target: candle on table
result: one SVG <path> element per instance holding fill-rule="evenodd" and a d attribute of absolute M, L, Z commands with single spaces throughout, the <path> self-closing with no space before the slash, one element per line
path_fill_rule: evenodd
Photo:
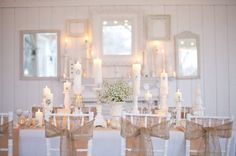
<path fill-rule="evenodd" d="M 93 62 L 94 64 L 94 69 L 93 67 L 94 71 L 94 74 L 95 84 L 99 86 L 102 84 L 102 60 L 98 58 L 96 58 L 96 60 L 95 58 Z"/>
<path fill-rule="evenodd" d="M 39 108 L 38 110 L 35 114 L 35 118 L 37 122 L 38 120 L 39 126 L 42 126 L 43 118 L 43 114 L 40 110 Z"/>

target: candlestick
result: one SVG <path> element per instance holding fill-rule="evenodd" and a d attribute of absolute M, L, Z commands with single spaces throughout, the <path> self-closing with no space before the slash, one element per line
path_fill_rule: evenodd
<path fill-rule="evenodd" d="M 65 92 L 63 93 L 68 92 L 71 90 L 71 83 L 68 81 L 67 80 L 64 84 L 63 88 L 65 89 L 63 91 Z"/>
<path fill-rule="evenodd" d="M 180 119 L 181 121 L 181 115 L 182 111 L 181 107 L 182 109 L 182 102 L 181 104 L 182 100 L 182 94 L 178 88 L 177 90 L 174 97 L 176 108 L 176 122 L 178 126 Z"/>
<path fill-rule="evenodd" d="M 138 64 L 133 64 L 132 68 L 133 74 L 132 73 L 133 79 L 133 87 L 134 95 L 138 96 L 140 93 L 140 88 L 141 74 L 141 64 L 140 64 L 136 63 Z"/>
<path fill-rule="evenodd" d="M 82 89 L 81 82 L 82 84 L 82 67 L 80 63 L 79 62 L 78 60 L 76 64 L 74 64 L 73 80 L 73 90 L 74 94 L 80 94 Z"/>
<path fill-rule="evenodd" d="M 165 71 L 165 69 L 163 69 L 163 71 L 160 76 L 160 95 L 164 95 L 162 94 L 167 95 L 168 93 L 168 75 Z"/>
<path fill-rule="evenodd" d="M 95 84 L 98 86 L 101 86 L 102 82 L 102 60 L 98 58 L 96 58 L 96 60 L 95 58 L 93 62 L 94 64 L 94 69 L 93 67 L 94 73 Z"/>

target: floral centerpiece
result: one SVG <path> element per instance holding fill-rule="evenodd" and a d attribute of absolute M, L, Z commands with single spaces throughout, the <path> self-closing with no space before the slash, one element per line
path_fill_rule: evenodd
<path fill-rule="evenodd" d="M 132 94 L 132 89 L 128 84 L 127 82 L 120 80 L 118 80 L 114 82 L 107 82 L 107 81 L 103 83 L 102 89 L 99 91 L 98 96 L 98 100 L 103 103 L 118 102 L 123 102 L 129 98 Z"/>

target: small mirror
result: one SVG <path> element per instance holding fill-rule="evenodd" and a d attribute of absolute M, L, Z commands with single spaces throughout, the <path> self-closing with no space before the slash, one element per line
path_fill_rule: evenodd
<path fill-rule="evenodd" d="M 121 20 L 103 20 L 102 35 L 103 45 L 102 43 L 103 49 L 103 55 L 132 55 L 132 24 L 131 20 L 125 19 Z"/>
<path fill-rule="evenodd" d="M 21 70 L 22 78 L 30 78 L 28 79 L 36 78 L 34 79 L 43 78 L 58 78 L 59 76 L 59 67 L 58 69 L 59 61 L 59 54 L 60 36 L 60 32 L 58 31 L 21 31 L 20 35 L 21 59 L 21 66 L 20 64 Z"/>
<path fill-rule="evenodd" d="M 198 35 L 194 34 L 190 32 L 184 32 L 175 36 L 176 56 L 176 62 L 177 78 L 199 78 L 200 76 L 200 72 L 199 55 L 199 39 Z"/>

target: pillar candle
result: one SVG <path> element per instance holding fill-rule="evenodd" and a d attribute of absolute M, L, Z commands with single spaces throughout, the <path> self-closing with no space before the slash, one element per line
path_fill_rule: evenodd
<path fill-rule="evenodd" d="M 81 82 L 82 84 L 82 68 L 81 64 L 77 61 L 76 65 L 75 63 L 74 66 L 74 70 L 73 74 L 74 72 L 73 81 L 73 92 L 76 94 L 80 94 L 82 89 Z"/>
<path fill-rule="evenodd" d="M 95 58 L 93 62 L 94 64 L 94 68 L 93 68 L 95 83 L 97 85 L 101 85 L 102 83 L 102 60 L 98 58 L 96 58 L 96 60 Z"/>
<path fill-rule="evenodd" d="M 51 94 L 51 90 L 46 86 L 45 87 L 43 90 L 43 97 L 46 98 Z"/>
<path fill-rule="evenodd" d="M 164 69 L 160 76 L 160 95 L 164 95 L 162 94 L 167 95 L 168 93 L 168 75 L 165 71 Z"/>
<path fill-rule="evenodd" d="M 144 97 L 145 101 L 150 102 L 148 101 L 152 100 L 152 94 L 148 91 L 146 92 Z"/>
<path fill-rule="evenodd" d="M 175 100 L 176 104 L 177 102 L 181 102 L 182 100 L 182 94 L 178 88 L 177 91 L 175 94 Z"/>
<path fill-rule="evenodd" d="M 42 126 L 43 118 L 43 113 L 38 109 L 38 110 L 35 114 L 35 118 L 37 122 L 38 120 L 39 126 Z"/>
<path fill-rule="evenodd" d="M 140 93 L 140 88 L 141 74 L 141 64 L 140 64 L 136 63 L 138 64 L 133 64 L 132 68 L 133 74 L 133 87 L 134 95 L 138 96 Z"/>

